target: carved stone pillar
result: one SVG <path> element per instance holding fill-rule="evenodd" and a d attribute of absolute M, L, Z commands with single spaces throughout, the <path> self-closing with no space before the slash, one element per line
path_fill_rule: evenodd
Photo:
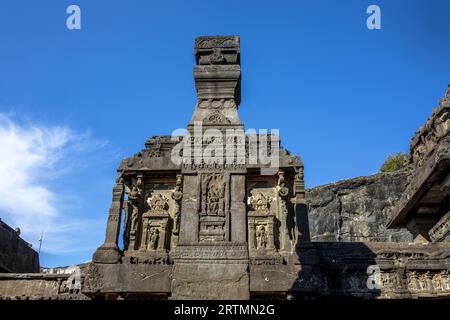
<path fill-rule="evenodd" d="M 256 240 L 256 227 L 254 222 L 253 221 L 249 221 L 249 232 L 248 237 L 249 247 L 251 251 L 256 250 L 257 248 L 255 240 Z"/>
<path fill-rule="evenodd" d="M 120 260 L 120 255 L 118 245 L 118 240 L 120 228 L 121 213 L 123 208 L 124 186 L 122 181 L 119 178 L 113 189 L 112 205 L 110 207 L 107 225 L 105 240 L 104 244 L 97 249 L 93 256 L 93 262 L 100 263 L 116 263 Z"/>
<path fill-rule="evenodd" d="M 296 173 L 294 178 L 293 189 L 293 193 L 294 197 L 290 200 L 292 201 L 294 207 L 295 221 L 297 229 L 297 234 L 296 236 L 297 240 L 297 244 L 304 242 L 310 242 L 309 222 L 307 208 L 305 200 L 304 178 L 303 173 L 303 168 L 302 166 L 296 169 Z"/>
<path fill-rule="evenodd" d="M 267 231 L 268 239 L 267 248 L 268 250 L 275 251 L 275 246 L 274 227 L 274 218 L 270 219 L 269 218 Z"/>
<path fill-rule="evenodd" d="M 276 188 L 277 190 L 277 194 L 278 210 L 277 217 L 280 223 L 279 230 L 280 232 L 274 236 L 279 236 L 278 242 L 279 240 L 279 249 L 282 251 L 290 250 L 291 246 L 289 234 L 288 223 L 288 216 L 289 212 L 287 207 L 287 203 L 286 199 L 289 194 L 289 190 L 286 186 L 285 181 L 284 171 L 280 170 L 278 173 L 278 184 Z"/>
<path fill-rule="evenodd" d="M 183 191 L 182 208 L 181 206 L 182 214 L 180 220 L 179 244 L 187 244 L 194 243 L 198 242 L 199 218 L 198 214 L 199 194 L 198 190 L 199 186 L 199 179 L 197 175 L 185 175 L 183 179 Z"/>
<path fill-rule="evenodd" d="M 142 223 L 142 228 L 140 244 L 139 250 L 142 251 L 146 251 L 147 249 L 148 230 L 149 228 L 149 221 L 148 219 L 144 219 L 144 220 Z"/>
<path fill-rule="evenodd" d="M 242 243 L 246 242 L 246 231 L 247 219 L 245 199 L 245 175 L 231 175 L 231 203 L 230 207 L 231 231 L 231 241 L 242 242 Z"/>
<path fill-rule="evenodd" d="M 161 222 L 160 237 L 158 243 L 158 250 L 166 250 L 166 238 L 167 232 L 168 220 L 166 220 Z"/>

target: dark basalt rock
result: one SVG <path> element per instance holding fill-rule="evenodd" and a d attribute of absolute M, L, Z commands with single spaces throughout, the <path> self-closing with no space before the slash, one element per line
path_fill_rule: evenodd
<path fill-rule="evenodd" d="M 398 242 L 412 242 L 412 234 L 405 229 L 387 229 L 386 225 L 392 216 L 394 206 L 401 196 L 406 186 L 407 180 L 407 170 L 401 170 L 393 173 L 381 173 L 369 176 L 365 176 L 344 180 L 306 190 L 306 201 L 308 209 L 310 231 L 312 241 L 375 241 Z"/>

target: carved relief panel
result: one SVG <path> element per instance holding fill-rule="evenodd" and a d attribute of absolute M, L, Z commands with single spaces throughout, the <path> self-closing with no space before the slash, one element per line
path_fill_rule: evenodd
<path fill-rule="evenodd" d="M 176 246 L 178 237 L 178 232 L 180 211 L 180 202 L 182 197 L 181 182 L 181 174 L 175 178 L 167 177 L 160 178 L 156 181 L 151 181 L 152 178 L 141 176 L 130 178 L 126 189 L 128 198 L 125 210 L 124 247 L 125 255 L 134 256 L 142 256 L 147 254 L 166 253 Z"/>
<path fill-rule="evenodd" d="M 262 177 L 251 177 L 247 187 L 248 198 L 247 199 L 249 250 L 260 255 L 263 251 L 272 252 L 276 252 L 291 251 L 295 246 L 295 225 L 293 213 L 289 202 L 289 190 L 288 186 L 292 187 L 292 185 L 286 182 L 284 172 L 280 171 L 277 175 Z"/>
<path fill-rule="evenodd" d="M 413 270 L 406 273 L 407 287 L 411 293 L 416 294 L 431 292 L 435 292 L 437 294 L 441 293 L 450 292 L 450 278 L 447 270 L 437 271 L 432 272 L 428 271 L 421 271 Z"/>
<path fill-rule="evenodd" d="M 200 196 L 199 229 L 199 242 L 218 241 L 226 241 L 227 239 L 226 235 L 228 226 L 227 222 L 228 212 L 228 203 L 226 200 L 226 196 L 228 193 L 227 187 L 228 183 L 227 175 L 223 173 L 204 173 L 200 175 Z"/>
<path fill-rule="evenodd" d="M 277 227 L 276 210 L 276 194 L 274 188 L 255 188 L 251 190 L 251 194 L 248 198 L 248 230 L 249 248 L 250 252 L 262 252 L 269 251 L 276 252 L 276 246 Z"/>
<path fill-rule="evenodd" d="M 143 213 L 142 218 L 142 232 L 139 251 L 165 251 L 169 249 L 166 236 L 168 236 L 169 231 L 170 216 L 168 211 L 170 198 L 170 191 L 154 191 L 147 197 L 146 201 L 149 210 Z"/>

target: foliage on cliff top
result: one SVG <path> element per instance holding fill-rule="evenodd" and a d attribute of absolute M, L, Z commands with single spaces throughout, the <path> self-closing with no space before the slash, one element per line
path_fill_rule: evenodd
<path fill-rule="evenodd" d="M 406 153 L 397 152 L 399 153 L 397 153 L 393 155 L 389 155 L 387 159 L 385 160 L 380 169 L 381 172 L 393 172 L 401 169 L 404 168 L 407 159 L 409 155 Z"/>

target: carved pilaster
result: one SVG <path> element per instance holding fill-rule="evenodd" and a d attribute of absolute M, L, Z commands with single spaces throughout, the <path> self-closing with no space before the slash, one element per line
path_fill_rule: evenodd
<path fill-rule="evenodd" d="M 289 190 L 286 185 L 285 180 L 285 175 L 284 171 L 278 171 L 278 183 L 277 187 L 278 193 L 278 219 L 280 223 L 279 232 L 275 235 L 280 239 L 276 239 L 279 243 L 280 250 L 285 250 L 289 248 L 290 250 L 288 223 L 288 213 L 289 215 L 287 204 L 287 198 L 289 194 Z"/>
<path fill-rule="evenodd" d="M 120 255 L 118 245 L 118 240 L 120 228 L 120 224 L 121 214 L 123 206 L 124 190 L 124 185 L 122 179 L 119 177 L 113 189 L 112 205 L 110 207 L 107 225 L 105 240 L 104 244 L 97 249 L 93 256 L 93 262 L 102 263 L 117 263 L 120 259 Z"/>
<path fill-rule="evenodd" d="M 296 229 L 296 234 L 297 244 L 301 242 L 309 242 L 310 240 L 309 224 L 307 208 L 305 200 L 304 176 L 303 171 L 303 166 L 299 166 L 301 167 L 295 168 L 294 167 L 295 173 L 293 184 L 293 197 L 291 201 L 294 207 L 294 213 Z"/>

